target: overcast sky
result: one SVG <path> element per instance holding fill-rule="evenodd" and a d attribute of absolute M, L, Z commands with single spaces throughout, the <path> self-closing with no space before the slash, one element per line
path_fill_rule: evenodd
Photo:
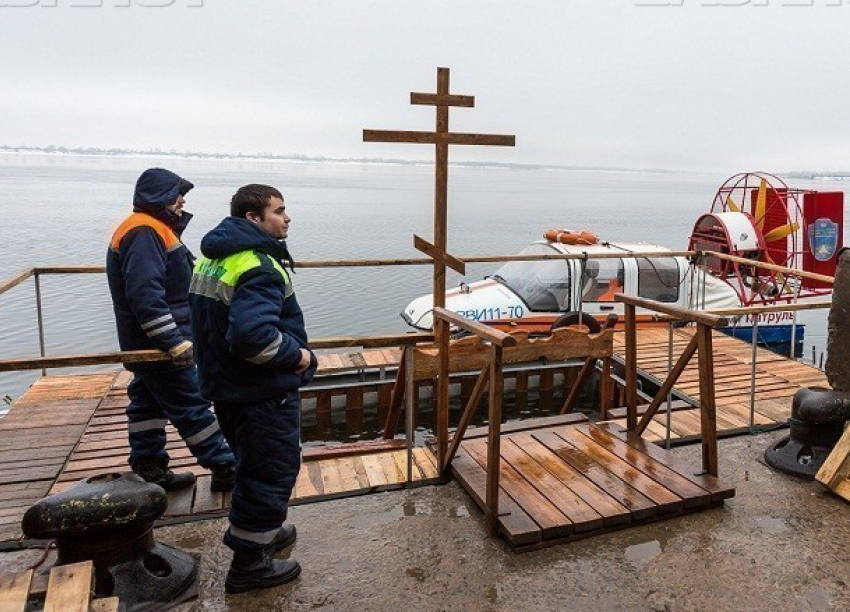
<path fill-rule="evenodd" d="M 56 145 L 359 157 L 432 158 L 431 146 L 362 143 L 362 129 L 433 129 L 433 108 L 409 106 L 409 91 L 434 92 L 437 66 L 451 67 L 452 93 L 475 95 L 476 109 L 453 109 L 449 125 L 455 131 L 516 134 L 517 148 L 454 147 L 451 159 L 527 163 L 705 170 L 850 169 L 850 0 L 709 0 L 670 2 L 663 0 L 163 0 L 0 0 L 0 62 L 3 68 L 0 95 L 0 144 Z"/>

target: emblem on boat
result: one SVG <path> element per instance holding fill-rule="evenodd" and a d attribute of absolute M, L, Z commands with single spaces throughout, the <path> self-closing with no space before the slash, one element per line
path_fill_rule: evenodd
<path fill-rule="evenodd" d="M 808 226 L 809 244 L 810 251 L 817 261 L 828 261 L 834 256 L 837 248 L 838 240 L 838 224 L 827 218 L 820 218 Z"/>

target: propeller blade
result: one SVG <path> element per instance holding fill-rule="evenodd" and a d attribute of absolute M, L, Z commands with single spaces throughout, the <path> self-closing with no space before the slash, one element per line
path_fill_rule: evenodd
<path fill-rule="evenodd" d="M 784 238 L 798 230 L 800 226 L 796 223 L 791 223 L 773 229 L 764 235 L 765 242 L 770 242 Z"/>
<path fill-rule="evenodd" d="M 731 211 L 734 212 L 740 212 L 741 210 L 739 206 L 734 202 L 731 196 L 727 196 L 726 203 L 727 208 Z"/>
<path fill-rule="evenodd" d="M 767 181 L 762 178 L 760 182 L 754 214 L 757 228 L 762 229 L 764 225 L 764 218 L 766 210 Z"/>

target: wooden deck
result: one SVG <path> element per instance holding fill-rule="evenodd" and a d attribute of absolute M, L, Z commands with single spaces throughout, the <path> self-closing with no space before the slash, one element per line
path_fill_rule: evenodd
<path fill-rule="evenodd" d="M 126 371 L 41 377 L 0 422 L 0 549 L 21 546 L 20 520 L 28 507 L 45 495 L 65 490 L 81 479 L 99 473 L 127 470 L 126 386 L 131 376 Z M 532 495 L 545 510 L 523 509 L 525 517 L 539 527 L 537 536 L 524 518 L 526 528 L 503 527 L 511 542 L 519 548 L 542 545 L 715 503 L 716 495 L 679 496 L 682 503 L 667 503 L 663 494 L 654 506 L 640 506 L 654 499 L 632 484 L 624 486 L 616 471 L 600 472 L 598 459 L 584 460 L 569 448 L 604 431 L 622 438 L 625 421 L 623 409 L 612 410 L 613 420 L 598 427 L 561 419 L 538 421 L 533 434 L 506 425 L 502 459 L 508 468 L 503 478 L 505 509 L 516 503 L 512 495 L 529 489 L 524 485 L 517 491 L 516 466 L 531 468 L 526 482 L 538 487 L 554 486 L 552 474 L 560 478 L 575 471 L 598 487 L 616 485 L 621 489 L 620 508 L 603 498 L 577 503 L 574 496 L 552 490 L 557 502 Z M 406 485 L 406 452 L 395 442 L 377 442 L 354 449 L 305 449 L 305 463 L 294 490 L 293 504 L 399 488 Z M 751 345 L 718 333 L 714 335 L 718 435 L 730 435 L 749 431 Z M 826 385 L 825 375 L 818 370 L 759 348 L 757 355 L 755 427 L 783 426 L 790 416 L 791 396 L 802 386 Z M 164 522 L 179 522 L 226 514 L 229 496 L 209 493 L 209 473 L 198 465 L 170 425 L 167 445 L 174 468 L 193 470 L 199 477 L 195 488 L 171 494 Z M 673 442 L 689 442 L 699 438 L 698 394 L 698 376 L 694 365 L 686 370 L 674 392 L 683 399 L 671 413 Z M 484 475 L 479 460 L 486 455 L 486 441 L 471 429 L 454 464 L 454 471 L 474 497 L 479 498 Z M 667 330 L 638 330 L 638 359 L 640 374 L 662 380 L 667 373 Z M 391 367 L 397 354 L 385 351 L 370 356 L 373 352 L 353 353 L 344 357 L 322 356 L 320 362 L 331 373 L 366 367 Z M 415 449 L 413 480 L 420 483 L 437 482 L 436 461 L 430 449 Z M 665 438 L 666 414 L 661 410 L 644 433 L 644 440 L 657 442 Z M 666 457 L 656 456 L 654 447 L 641 447 L 640 454 L 658 461 L 661 474 L 675 469 Z M 689 328 L 674 331 L 674 361 L 690 338 Z M 615 443 L 616 450 L 599 445 L 601 456 L 626 450 L 642 442 L 630 439 Z M 550 448 L 549 454 L 527 458 L 529 449 L 540 450 Z M 612 462 L 624 475 L 628 457 Z M 574 516 L 571 504 L 577 504 L 587 513 Z M 595 490 L 586 483 L 575 486 L 585 492 Z M 546 444 L 566 445 L 557 452 Z M 594 503 L 605 506 L 589 513 Z M 667 485 L 642 483 L 651 488 Z M 554 459 L 566 454 L 572 459 Z"/>
<path fill-rule="evenodd" d="M 546 427 L 504 434 L 501 440 L 499 523 L 500 532 L 517 551 L 527 551 L 634 525 L 649 522 L 715 506 L 734 495 L 734 489 L 711 476 L 695 474 L 696 469 L 682 464 L 668 452 L 612 424 L 597 425 L 587 422 L 575 422 L 555 427 Z M 487 438 L 482 436 L 463 441 L 451 471 L 480 507 L 484 509 L 487 453 Z"/>
<path fill-rule="evenodd" d="M 27 509 L 44 496 L 66 490 L 82 479 L 98 474 L 127 471 L 128 447 L 125 408 L 128 402 L 126 387 L 133 376 L 127 372 L 41 377 L 16 403 L 0 423 L 0 550 L 19 547 L 23 539 L 19 524 Z M 407 484 L 407 452 L 398 441 L 361 444 L 353 448 L 331 447 L 304 448 L 304 463 L 291 499 L 293 505 L 400 488 Z M 167 448 L 173 469 L 193 471 L 198 477 L 195 487 L 170 493 L 168 509 L 160 522 L 166 524 L 227 515 L 230 495 L 209 492 L 210 472 L 199 466 L 171 424 L 167 430 Z M 414 448 L 413 482 L 424 484 L 438 480 L 437 462 L 429 449 Z"/>
<path fill-rule="evenodd" d="M 750 416 L 753 345 L 715 331 L 713 335 L 715 392 L 717 411 L 718 436 L 736 435 L 750 431 Z M 756 429 L 768 429 L 787 425 L 791 412 L 791 399 L 800 387 L 829 386 L 824 372 L 818 369 L 782 356 L 763 348 L 757 348 L 756 360 L 755 393 L 753 424 Z M 674 395 L 686 401 L 677 403 L 671 413 L 671 443 L 693 442 L 699 439 L 699 375 L 695 358 L 675 384 Z M 639 375 L 660 382 L 666 378 L 668 371 L 668 331 L 664 329 L 639 329 L 638 333 L 637 352 Z M 654 442 L 665 441 L 667 417 L 664 404 L 649 424 L 643 437 Z M 673 364 L 682 352 L 694 333 L 692 327 L 673 330 Z M 625 408 L 609 410 L 609 418 L 622 428 L 626 427 Z M 624 351 L 624 339 L 621 333 L 615 336 L 615 348 L 621 355 Z"/>

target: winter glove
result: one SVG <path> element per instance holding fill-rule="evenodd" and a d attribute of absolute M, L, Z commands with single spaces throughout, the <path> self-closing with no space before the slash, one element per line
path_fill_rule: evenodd
<path fill-rule="evenodd" d="M 190 366 L 194 364 L 193 344 L 188 340 L 168 349 L 174 364 L 181 367 Z"/>

